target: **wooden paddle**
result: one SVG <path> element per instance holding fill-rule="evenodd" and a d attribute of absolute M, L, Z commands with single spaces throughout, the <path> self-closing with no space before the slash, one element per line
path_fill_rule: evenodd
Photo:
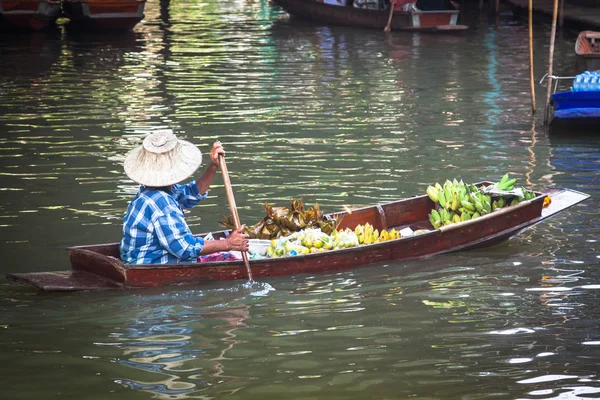
<path fill-rule="evenodd" d="M 384 32 L 390 32 L 391 30 L 391 23 L 395 6 L 395 4 L 396 0 L 391 0 L 390 3 L 390 10 L 387 24 L 385 28 L 384 27 Z"/>
<path fill-rule="evenodd" d="M 234 196 L 229 177 L 228 171 L 225 160 L 223 155 L 219 155 L 219 162 L 222 175 L 226 191 L 229 204 L 232 214 L 233 220 L 234 218 L 235 230 L 239 229 L 241 225 L 235 201 Z M 242 256 L 246 269 L 248 278 L 250 282 L 253 282 L 252 272 L 251 271 L 248 256 L 246 251 L 242 251 Z"/>

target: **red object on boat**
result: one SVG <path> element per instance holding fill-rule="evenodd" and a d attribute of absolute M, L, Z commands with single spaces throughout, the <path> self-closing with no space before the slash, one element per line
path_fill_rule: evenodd
<path fill-rule="evenodd" d="M 7 31 L 18 30 L 34 30 L 36 31 L 43 30 L 52 26 L 61 13 L 60 1 L 56 0 L 0 0 L 0 24 L 1 30 Z"/>
<path fill-rule="evenodd" d="M 343 25 L 364 28 L 385 29 L 389 16 L 389 10 L 380 10 L 357 8 L 350 6 L 343 6 L 331 5 L 320 2 L 308 0 L 271 0 L 282 8 L 291 16 L 316 21 L 321 23 Z M 391 30 L 422 31 L 458 31 L 468 29 L 466 25 L 457 25 L 459 10 L 418 11 L 394 11 L 391 26 Z"/>
<path fill-rule="evenodd" d="M 579 72 L 600 70 L 600 32 L 590 31 L 582 31 L 578 36 L 575 46 L 576 60 L 576 67 Z"/>
<path fill-rule="evenodd" d="M 70 20 L 66 28 L 73 29 L 91 31 L 107 31 L 130 30 L 143 19 L 146 0 L 63 0 L 63 10 L 65 14 Z"/>
<path fill-rule="evenodd" d="M 586 194 L 566 189 L 556 189 L 538 193 L 535 198 L 511 206 L 505 207 L 477 218 L 433 229 L 427 216 L 435 205 L 427 195 L 420 196 L 350 211 L 335 213 L 339 222 L 338 229 L 353 228 L 360 224 L 370 223 L 376 229 L 401 229 L 410 227 L 413 231 L 428 228 L 429 232 L 387 241 L 348 248 L 301 255 L 272 258 L 253 259 L 249 260 L 253 278 L 309 273 L 316 273 L 347 269 L 394 260 L 418 259 L 456 251 L 488 246 L 502 242 L 547 218 L 588 198 Z M 195 284 L 207 281 L 247 279 L 246 268 L 242 260 L 183 264 L 141 265 L 124 264 L 119 258 L 119 243 L 68 247 L 72 271 L 7 274 L 8 279 L 48 291 L 98 290 L 120 288 L 135 288 L 184 283 Z M 216 240 L 225 235 L 225 231 L 211 233 Z M 552 196 L 552 203 L 544 205 L 546 196 Z"/>

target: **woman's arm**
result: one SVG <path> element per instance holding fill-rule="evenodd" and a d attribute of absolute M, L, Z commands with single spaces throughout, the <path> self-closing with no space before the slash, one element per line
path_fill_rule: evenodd
<path fill-rule="evenodd" d="M 220 142 L 216 141 L 213 145 L 210 152 L 209 156 L 211 163 L 206 169 L 200 177 L 196 181 L 196 183 L 199 193 L 203 194 L 207 192 L 214 178 L 219 167 L 219 157 L 222 153 L 223 157 L 226 154 Z"/>
<path fill-rule="evenodd" d="M 232 250 L 239 251 L 247 251 L 249 246 L 248 238 L 250 237 L 246 234 L 243 234 L 242 231 L 243 227 L 240 227 L 240 229 L 233 231 L 231 235 L 225 240 L 210 240 L 204 241 L 204 246 L 200 254 L 208 254 L 221 251 L 228 251 Z"/>

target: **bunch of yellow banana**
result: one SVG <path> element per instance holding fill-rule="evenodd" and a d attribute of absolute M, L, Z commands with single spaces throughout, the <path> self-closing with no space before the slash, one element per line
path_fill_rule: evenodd
<path fill-rule="evenodd" d="M 376 230 L 371 224 L 367 223 L 363 225 L 357 225 L 354 231 L 356 234 L 360 245 L 361 244 L 369 244 L 381 242 L 389 240 L 397 239 L 401 237 L 400 232 L 395 229 L 388 231 L 384 229 L 380 232 L 377 228 Z"/>

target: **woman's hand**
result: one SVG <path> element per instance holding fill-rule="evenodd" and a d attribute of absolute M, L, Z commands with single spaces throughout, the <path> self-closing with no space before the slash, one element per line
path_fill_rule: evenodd
<path fill-rule="evenodd" d="M 242 233 L 243 226 L 238 229 L 231 232 L 232 233 L 227 239 L 229 250 L 242 251 L 248 251 L 249 245 L 249 235 Z"/>
<path fill-rule="evenodd" d="M 218 169 L 219 165 L 219 156 L 221 155 L 225 156 L 225 151 L 220 141 L 215 141 L 209 155 L 211 161 L 211 165 L 217 167 Z"/>

